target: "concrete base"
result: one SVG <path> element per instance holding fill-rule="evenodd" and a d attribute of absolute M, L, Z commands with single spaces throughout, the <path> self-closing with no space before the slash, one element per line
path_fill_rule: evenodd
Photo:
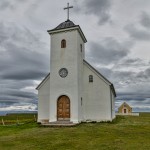
<path fill-rule="evenodd" d="M 58 126 L 56 127 L 67 126 L 65 127 L 70 126 L 76 126 L 77 124 L 78 123 L 74 123 L 69 121 L 54 121 L 56 122 L 43 123 L 42 122 L 42 126 Z"/>

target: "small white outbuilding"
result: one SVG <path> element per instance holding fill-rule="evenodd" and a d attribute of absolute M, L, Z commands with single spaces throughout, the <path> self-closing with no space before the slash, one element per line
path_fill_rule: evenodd
<path fill-rule="evenodd" d="M 50 67 L 50 74 L 47 75 L 44 80 L 40 83 L 36 89 L 38 90 L 38 122 L 46 122 L 48 123 L 66 121 L 74 123 L 79 123 L 83 121 L 98 121 L 96 122 L 105 121 L 112 121 L 115 117 L 115 108 L 114 104 L 116 95 L 115 90 L 113 84 L 109 81 L 93 67 L 85 60 L 85 43 L 87 42 L 86 38 L 79 25 L 75 25 L 71 20 L 67 20 L 48 32 L 51 37 Z"/>

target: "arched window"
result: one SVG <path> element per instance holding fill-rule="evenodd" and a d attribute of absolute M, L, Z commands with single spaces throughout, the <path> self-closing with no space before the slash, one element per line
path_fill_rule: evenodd
<path fill-rule="evenodd" d="M 89 75 L 89 82 L 93 82 L 93 75 Z"/>
<path fill-rule="evenodd" d="M 66 40 L 64 38 L 61 42 L 61 48 L 66 48 Z"/>

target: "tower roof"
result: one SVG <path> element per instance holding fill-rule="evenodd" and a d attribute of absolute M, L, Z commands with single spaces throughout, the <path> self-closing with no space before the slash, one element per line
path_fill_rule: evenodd
<path fill-rule="evenodd" d="M 76 26 L 72 21 L 68 20 L 65 20 L 67 21 L 60 23 L 55 29 L 54 27 L 55 30 L 59 29 L 63 29 L 72 27 Z"/>
<path fill-rule="evenodd" d="M 77 29 L 79 32 L 82 38 L 85 43 L 87 42 L 86 38 L 79 25 L 75 25 L 73 22 L 68 19 L 67 21 L 66 19 L 66 21 L 59 24 L 58 26 L 51 30 L 47 30 L 48 33 L 50 34 L 59 32 L 63 32 L 71 29 Z"/>

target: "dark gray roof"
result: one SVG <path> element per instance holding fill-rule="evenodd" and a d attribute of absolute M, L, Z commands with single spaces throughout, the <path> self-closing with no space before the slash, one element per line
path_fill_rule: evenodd
<path fill-rule="evenodd" d="M 47 30 L 49 31 L 47 32 L 52 31 L 63 29 L 74 27 L 75 27 L 79 25 L 75 25 L 72 21 L 68 20 L 66 20 L 66 21 L 61 23 L 55 28 L 51 30 Z"/>
<path fill-rule="evenodd" d="M 86 44 L 87 40 L 79 25 L 75 25 L 72 21 L 68 20 L 64 21 L 66 22 L 63 22 L 60 24 L 55 28 L 51 30 L 47 30 L 47 31 L 49 34 L 54 31 L 57 31 L 58 29 L 58 31 L 62 29 L 67 29 L 71 28 L 76 27 L 78 28 L 82 38 L 83 38 L 83 40 Z"/>
<path fill-rule="evenodd" d="M 63 22 L 60 24 L 55 28 L 54 27 L 55 30 L 60 29 L 68 28 L 76 26 L 72 21 L 68 20 L 64 22 Z"/>

